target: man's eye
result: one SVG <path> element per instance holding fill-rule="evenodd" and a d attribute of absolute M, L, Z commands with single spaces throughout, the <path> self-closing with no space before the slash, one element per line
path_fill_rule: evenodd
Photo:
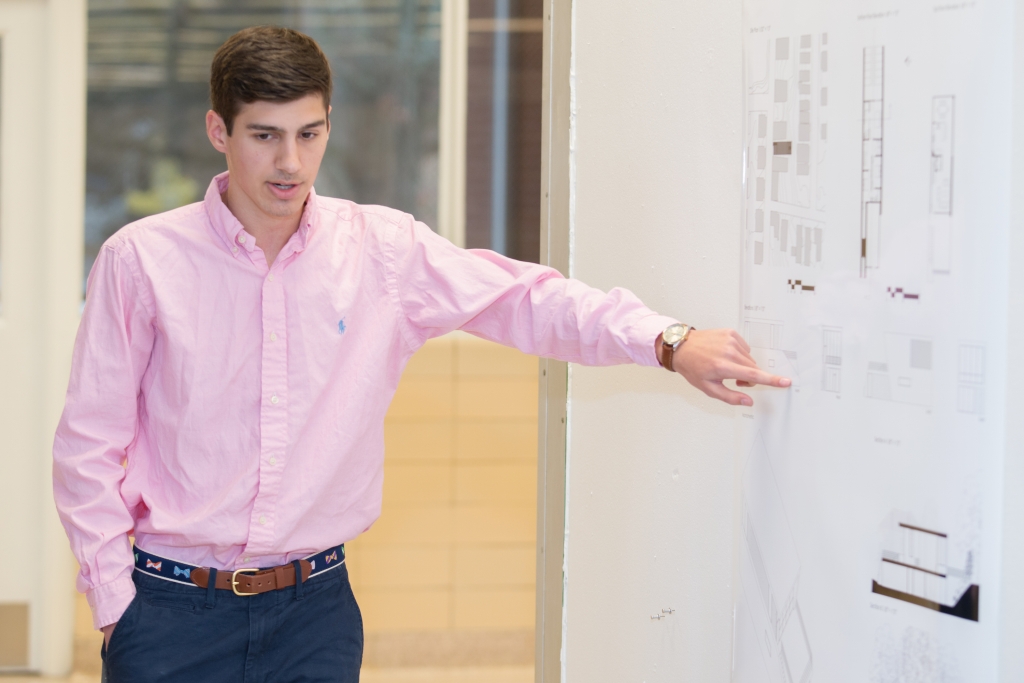
<path fill-rule="evenodd" d="M 269 140 L 271 138 L 271 134 L 267 133 L 261 133 L 256 135 L 257 139 L 263 141 Z"/>
<path fill-rule="evenodd" d="M 316 137 L 316 133 L 311 131 L 307 131 L 303 133 L 302 134 L 303 139 L 310 140 Z"/>

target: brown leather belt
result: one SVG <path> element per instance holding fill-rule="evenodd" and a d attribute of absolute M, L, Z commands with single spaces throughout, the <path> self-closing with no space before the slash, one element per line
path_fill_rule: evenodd
<path fill-rule="evenodd" d="M 294 564 L 286 564 L 267 569 L 239 569 L 232 572 L 217 570 L 214 588 L 233 591 L 237 595 L 243 596 L 254 595 L 295 586 L 296 580 Z M 210 570 L 207 568 L 196 568 L 191 571 L 190 580 L 201 588 L 208 588 Z M 299 560 L 301 568 L 301 579 L 303 583 L 308 579 L 312 571 L 312 565 L 307 559 Z"/>

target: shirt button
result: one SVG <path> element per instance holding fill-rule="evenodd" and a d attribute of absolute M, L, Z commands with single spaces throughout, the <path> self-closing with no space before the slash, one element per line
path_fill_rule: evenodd
<path fill-rule="evenodd" d="M 279 401 L 278 397 L 275 395 L 273 395 L 270 400 L 271 400 L 271 403 L 276 405 Z"/>
<path fill-rule="evenodd" d="M 276 465 L 276 461 L 277 462 L 276 458 L 272 456 L 272 457 L 269 458 L 269 464 L 272 465 Z"/>
<path fill-rule="evenodd" d="M 277 334 L 275 333 L 271 333 L 270 338 L 271 341 L 273 342 L 277 340 Z"/>
<path fill-rule="evenodd" d="M 243 563 L 247 563 L 249 562 L 251 558 L 249 557 L 243 557 L 242 560 Z"/>
<path fill-rule="evenodd" d="M 246 240 L 246 238 L 244 234 L 239 234 L 237 239 L 240 244 L 245 244 Z"/>
<path fill-rule="evenodd" d="M 274 275 L 272 274 L 270 274 L 268 278 L 269 280 L 269 281 L 273 282 L 274 280 Z"/>
<path fill-rule="evenodd" d="M 266 525 L 267 521 L 265 516 L 260 516 L 259 521 L 260 525 Z"/>
<path fill-rule="evenodd" d="M 232 246 L 232 251 L 233 253 L 237 253 L 238 251 L 238 247 L 236 246 Z"/>

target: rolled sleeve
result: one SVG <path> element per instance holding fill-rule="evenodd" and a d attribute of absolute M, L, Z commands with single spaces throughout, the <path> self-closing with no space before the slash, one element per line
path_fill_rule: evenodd
<path fill-rule="evenodd" d="M 94 628 L 99 629 L 118 621 L 134 598 L 136 589 L 129 569 L 126 575 L 121 576 L 109 583 L 94 587 L 86 592 L 86 597 L 92 611 Z"/>
<path fill-rule="evenodd" d="M 679 323 L 676 319 L 652 313 L 636 322 L 628 337 L 630 353 L 634 363 L 645 366 L 662 367 L 655 346 L 658 336 L 664 332 L 667 327 Z"/>

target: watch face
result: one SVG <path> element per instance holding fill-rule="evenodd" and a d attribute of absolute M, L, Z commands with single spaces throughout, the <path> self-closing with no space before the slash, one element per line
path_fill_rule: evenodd
<path fill-rule="evenodd" d="M 685 332 L 686 327 L 681 324 L 675 324 L 668 327 L 663 333 L 663 342 L 668 345 L 673 345 L 679 342 L 682 338 Z"/>

